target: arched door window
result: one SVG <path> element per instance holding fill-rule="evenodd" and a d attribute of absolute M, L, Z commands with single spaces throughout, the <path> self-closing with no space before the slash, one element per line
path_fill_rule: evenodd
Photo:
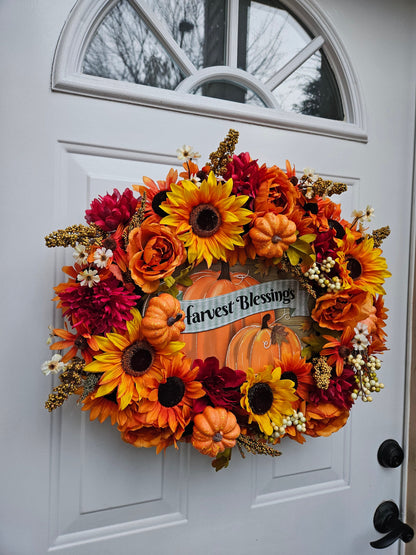
<path fill-rule="evenodd" d="M 54 68 L 53 88 L 96 95 L 146 104 L 220 116 L 229 114 L 236 118 L 276 126 L 312 128 L 318 132 L 363 140 L 365 136 L 360 98 L 348 59 L 321 12 L 304 7 L 305 0 L 290 3 L 290 8 L 283 2 L 276 0 L 143 0 L 91 0 L 87 2 L 80 0 L 65 28 L 58 47 Z M 65 62 L 65 34 L 70 35 L 71 27 L 78 46 Z M 83 15 L 83 31 L 75 28 L 75 21 Z M 295 119 L 300 114 L 314 117 L 315 121 Z M 331 120 L 325 124 L 316 119 Z"/>

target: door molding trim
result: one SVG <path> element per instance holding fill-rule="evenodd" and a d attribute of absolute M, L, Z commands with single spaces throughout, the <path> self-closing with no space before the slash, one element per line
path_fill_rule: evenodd
<path fill-rule="evenodd" d="M 339 88 L 345 114 L 345 121 L 339 121 L 244 104 L 188 94 L 180 90 L 173 91 L 82 74 L 82 63 L 88 45 L 101 22 L 106 15 L 116 4 L 118 0 L 77 0 L 65 23 L 58 40 L 52 67 L 51 80 L 51 91 L 70 93 L 170 110 L 244 122 L 271 127 L 309 133 L 362 142 L 368 142 L 367 126 L 363 99 L 358 80 L 350 60 L 340 39 L 328 17 L 316 4 L 314 0 L 286 0 L 282 1 L 311 31 L 317 37 L 322 37 L 324 41 L 323 48 L 333 71 Z M 234 82 L 239 82 L 243 71 L 237 72 L 224 65 L 224 72 L 228 70 Z"/>

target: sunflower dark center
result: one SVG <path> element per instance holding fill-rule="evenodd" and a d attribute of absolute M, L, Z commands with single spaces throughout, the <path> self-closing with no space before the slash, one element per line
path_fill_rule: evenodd
<path fill-rule="evenodd" d="M 339 239 L 342 239 L 345 235 L 345 231 L 343 226 L 337 221 L 332 219 L 328 219 L 328 224 L 330 228 L 335 230 L 335 237 Z"/>
<path fill-rule="evenodd" d="M 88 346 L 88 344 L 86 338 L 82 336 L 78 336 L 74 342 L 74 344 L 77 348 L 81 350 L 85 350 Z"/>
<path fill-rule="evenodd" d="M 146 341 L 136 341 L 124 350 L 123 352 L 121 361 L 124 372 L 132 376 L 137 377 L 142 375 L 152 366 L 154 358 L 154 352 L 151 346 Z"/>
<path fill-rule="evenodd" d="M 113 251 L 115 251 L 117 248 L 117 242 L 112 237 L 108 237 L 102 242 L 102 246 L 106 249 L 109 249 Z"/>
<path fill-rule="evenodd" d="M 310 203 L 306 203 L 303 207 L 304 211 L 315 215 L 318 214 L 318 204 L 316 203 L 312 203 L 312 202 Z"/>
<path fill-rule="evenodd" d="M 287 379 L 293 381 L 295 385 L 294 384 L 295 389 L 297 388 L 298 384 L 298 379 L 295 373 L 290 371 L 286 371 L 281 374 L 281 379 Z"/>
<path fill-rule="evenodd" d="M 347 269 L 352 279 L 356 279 L 360 277 L 362 273 L 362 267 L 359 261 L 352 257 L 347 259 Z"/>
<path fill-rule="evenodd" d="M 351 349 L 344 345 L 341 345 L 338 350 L 340 357 L 345 358 L 349 356 L 350 353 L 351 355 Z"/>
<path fill-rule="evenodd" d="M 160 383 L 158 390 L 158 400 L 161 405 L 165 407 L 172 407 L 177 405 L 182 399 L 184 395 L 185 391 L 185 386 L 182 380 L 178 376 L 168 377 L 165 383 Z"/>
<path fill-rule="evenodd" d="M 152 205 L 151 205 L 154 212 L 161 217 L 165 217 L 167 213 L 162 209 L 160 205 L 167 200 L 167 192 L 168 191 L 164 190 L 163 191 L 159 191 L 154 197 L 152 201 Z"/>
<path fill-rule="evenodd" d="M 195 234 L 200 237 L 209 237 L 215 234 L 220 227 L 222 222 L 220 213 L 212 204 L 201 204 L 194 207 L 191 212 L 189 222 Z"/>
<path fill-rule="evenodd" d="M 248 398 L 249 404 L 251 409 L 254 414 L 261 415 L 267 413 L 271 407 L 273 403 L 273 392 L 270 386 L 266 383 L 259 382 L 255 384 L 249 389 L 248 394 Z"/>

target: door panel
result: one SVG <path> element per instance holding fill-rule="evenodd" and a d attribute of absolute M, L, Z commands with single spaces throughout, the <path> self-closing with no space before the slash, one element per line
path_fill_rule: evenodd
<path fill-rule="evenodd" d="M 400 504 L 401 470 L 380 468 L 376 458 L 378 446 L 389 436 L 401 442 L 404 393 L 407 292 L 407 258 L 410 222 L 412 125 L 407 113 L 411 105 L 411 87 L 408 83 L 411 1 L 355 3 L 353 11 L 340 0 L 322 3 L 338 31 L 361 79 L 370 124 L 368 144 L 176 112 L 51 92 L 48 88 L 51 61 L 59 34 L 73 2 L 4 2 L 0 8 L 0 36 L 5 45 L 15 45 L 2 69 L 8 76 L 3 114 L 7 135 L 2 140 L 3 228 L 7 238 L 13 229 L 13 246 L 5 256 L 4 295 L 2 306 L 3 374 L 5 396 L 1 416 L 5 450 L 1 468 L 3 477 L 1 548 L 5 554 L 34 555 L 50 552 L 78 555 L 149 552 L 154 553 L 240 553 L 275 552 L 343 555 L 373 553 L 368 542 L 379 537 L 372 525 L 373 512 L 380 502 L 390 498 Z M 320 175 L 344 179 L 352 186 L 342 201 L 348 219 L 352 209 L 372 204 L 376 210 L 372 229 L 389 224 L 394 231 L 382 246 L 393 276 L 387 283 L 389 350 L 383 357 L 381 376 L 386 388 L 371 404 L 357 403 L 347 427 L 328 439 L 309 439 L 303 447 L 287 440 L 281 443 L 282 456 L 275 459 L 249 455 L 243 460 L 236 451 L 228 469 L 215 473 L 208 459 L 183 444 L 178 452 L 171 447 L 164 456 L 124 444 L 110 424 L 91 423 L 72 399 L 51 416 L 42 407 L 52 384 L 37 368 L 50 355 L 44 340 L 53 317 L 52 287 L 63 280 L 59 267 L 71 261 L 71 252 L 46 250 L 41 237 L 55 229 L 82 222 L 85 208 L 96 195 L 139 182 L 143 175 L 162 180 L 171 166 L 179 165 L 174 154 L 181 144 L 192 144 L 206 161 L 231 126 L 240 130 L 238 152 L 247 151 L 261 162 L 283 164 L 287 157 L 299 169 L 312 165 Z M 402 87 L 385 88 L 385 74 L 374 62 L 381 59 L 389 63 L 390 79 Z M 400 553 L 397 543 L 384 553 Z M 386 105 L 390 116 L 386 131 Z M 391 36 L 388 46 L 382 37 Z M 376 23 L 369 15 L 377 13 Z"/>

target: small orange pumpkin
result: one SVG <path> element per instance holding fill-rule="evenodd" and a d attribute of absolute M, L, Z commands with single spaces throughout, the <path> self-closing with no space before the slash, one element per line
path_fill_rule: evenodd
<path fill-rule="evenodd" d="M 296 230 L 296 224 L 284 215 L 271 212 L 267 212 L 264 216 L 257 218 L 249 232 L 250 237 L 258 256 L 266 258 L 280 258 L 290 245 L 295 242 L 297 237 Z"/>
<path fill-rule="evenodd" d="M 245 370 L 248 368 L 262 368 L 266 365 L 275 365 L 275 359 L 281 359 L 285 354 L 296 355 L 301 355 L 301 346 L 299 338 L 293 330 L 276 322 L 269 327 L 268 322 L 271 317 L 267 314 L 263 316 L 261 325 L 253 325 L 247 326 L 238 331 L 230 342 L 227 352 L 226 361 L 226 366 L 236 370 Z"/>
<path fill-rule="evenodd" d="M 209 356 L 216 356 L 220 363 L 220 367 L 224 365 L 229 342 L 236 332 L 245 326 L 260 322 L 265 312 L 261 312 L 231 323 L 216 329 L 195 333 L 186 333 L 181 336 L 181 340 L 185 342 L 187 356 L 193 359 L 204 359 Z M 259 283 L 256 279 L 248 275 L 230 272 L 229 264 L 221 261 L 221 272 L 206 270 L 189 275 L 194 283 L 186 289 L 183 295 L 183 300 L 193 300 L 214 297 L 242 289 Z M 274 311 L 268 311 L 269 316 L 274 318 Z"/>
<path fill-rule="evenodd" d="M 152 346 L 163 349 L 169 342 L 178 340 L 180 335 L 185 328 L 184 317 L 184 313 L 181 309 L 179 301 L 171 295 L 163 292 L 161 295 L 151 298 L 142 321 L 141 327 L 143 335 Z"/>
<path fill-rule="evenodd" d="M 240 428 L 233 413 L 222 407 L 217 407 L 207 406 L 202 413 L 198 414 L 194 417 L 194 425 L 192 439 L 192 445 L 203 454 L 213 457 L 222 452 L 227 448 L 233 448 L 236 442 L 236 438 L 240 435 Z"/>

